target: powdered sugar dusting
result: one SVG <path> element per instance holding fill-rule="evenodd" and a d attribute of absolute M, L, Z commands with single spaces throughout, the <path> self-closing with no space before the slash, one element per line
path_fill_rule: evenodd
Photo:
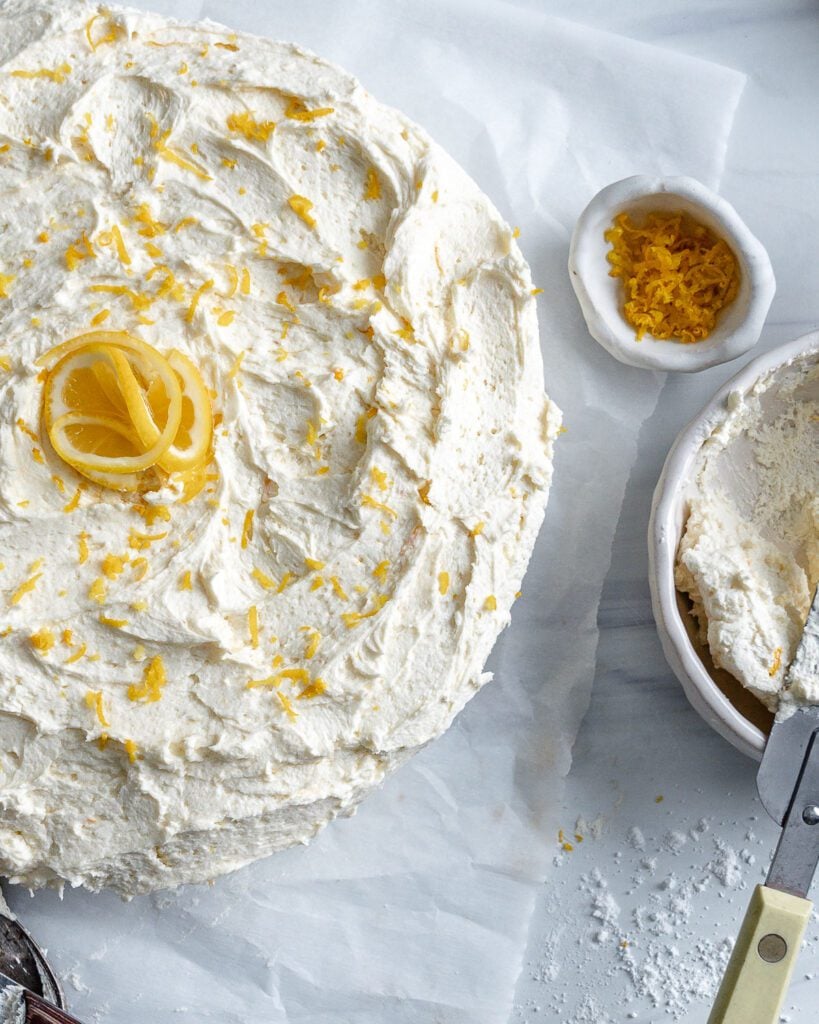
<path fill-rule="evenodd" d="M 655 834 L 634 826 L 624 829 L 614 851 L 603 860 L 590 832 L 582 837 L 587 841 L 557 855 L 546 898 L 554 926 L 541 945 L 538 958 L 527 966 L 532 980 L 542 984 L 543 997 L 516 1008 L 517 1021 L 533 1024 L 540 1020 L 557 1020 L 571 1024 L 609 1024 L 613 1006 L 622 1008 L 616 1019 L 648 1022 L 703 1020 L 719 985 L 734 944 L 735 930 L 753 886 L 763 880 L 762 873 L 771 850 L 755 854 L 750 847 L 766 845 L 749 829 L 744 836 L 745 845 L 738 849 L 721 837 L 726 830 L 713 819 L 702 818 L 695 822 L 680 822 Z M 718 928 L 703 925 L 714 902 L 727 900 Z M 581 819 L 575 828 L 583 836 Z"/>

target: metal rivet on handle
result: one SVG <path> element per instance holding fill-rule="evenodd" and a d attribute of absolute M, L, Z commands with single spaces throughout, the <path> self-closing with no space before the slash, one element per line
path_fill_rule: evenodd
<path fill-rule="evenodd" d="M 819 824 L 819 805 L 809 805 L 804 808 L 802 815 L 804 822 L 809 825 L 815 825 Z"/>
<path fill-rule="evenodd" d="M 787 943 L 783 937 L 774 933 L 769 933 L 761 938 L 758 945 L 758 952 L 760 957 L 768 963 L 778 963 L 784 958 L 787 952 Z"/>

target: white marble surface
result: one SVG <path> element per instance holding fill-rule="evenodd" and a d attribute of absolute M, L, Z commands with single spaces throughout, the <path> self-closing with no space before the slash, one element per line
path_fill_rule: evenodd
<path fill-rule="evenodd" d="M 564 805 L 564 828 L 572 834 L 579 816 L 584 840 L 557 857 L 533 917 L 528 953 L 518 985 L 513 1021 L 621 1022 L 705 1021 L 721 943 L 736 934 L 752 886 L 762 879 L 778 833 L 756 797 L 754 765 L 717 736 L 691 710 L 663 658 L 650 610 L 645 537 L 651 495 L 666 452 L 677 432 L 726 378 L 755 354 L 816 328 L 819 318 L 819 144 L 814 128 L 819 92 L 819 8 L 809 0 L 772 4 L 754 0 L 647 0 L 617 4 L 580 0 L 571 6 L 529 2 L 591 25 L 739 69 L 749 75 L 729 145 L 721 193 L 734 203 L 770 251 L 779 289 L 760 343 L 747 358 L 700 374 L 668 377 L 656 411 L 641 433 L 639 464 L 629 483 L 599 617 L 601 632 L 592 702 L 577 742 Z M 819 924 L 814 916 L 781 1020 L 815 1022 L 819 1000 Z M 652 989 L 655 999 L 637 994 L 636 988 Z"/>

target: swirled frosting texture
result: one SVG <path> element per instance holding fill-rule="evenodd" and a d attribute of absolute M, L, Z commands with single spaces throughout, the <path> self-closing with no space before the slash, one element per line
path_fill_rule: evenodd
<path fill-rule="evenodd" d="M 511 231 L 473 182 L 415 125 L 373 100 L 351 76 L 294 46 L 129 12 L 76 5 L 11 2 L 0 13 L 0 282 L 0 552 L 0 873 L 32 887 L 63 881 L 130 894 L 208 878 L 310 837 L 384 778 L 386 772 L 443 730 L 487 678 L 481 668 L 509 613 L 543 516 L 560 413 L 544 396 L 532 280 Z M 94 327 L 130 331 L 163 351 L 176 346 L 196 362 L 213 393 L 217 425 L 206 487 L 188 503 L 171 482 L 155 493 L 128 497 L 87 485 L 51 452 L 40 426 L 41 375 L 34 361 L 57 343 Z"/>

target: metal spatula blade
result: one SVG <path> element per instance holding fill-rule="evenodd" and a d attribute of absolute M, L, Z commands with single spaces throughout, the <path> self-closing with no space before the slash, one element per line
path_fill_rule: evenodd
<path fill-rule="evenodd" d="M 769 736 L 757 777 L 759 795 L 770 816 L 783 828 L 765 885 L 756 887 L 707 1024 L 776 1024 L 812 908 L 807 896 L 819 861 L 819 705 L 799 709 L 789 717 L 775 723 Z M 797 680 L 803 683 L 819 682 L 819 592 L 817 588 L 797 652 L 785 678 L 785 688 L 791 688 Z"/>

